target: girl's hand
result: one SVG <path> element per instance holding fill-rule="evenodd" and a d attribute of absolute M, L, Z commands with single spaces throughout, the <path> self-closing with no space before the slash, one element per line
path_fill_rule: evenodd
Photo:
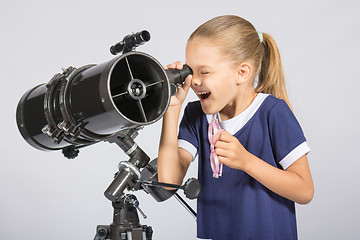
<path fill-rule="evenodd" d="M 238 139 L 226 131 L 223 130 L 219 138 L 215 144 L 215 151 L 218 157 L 220 163 L 222 163 L 230 167 L 235 169 L 244 170 L 245 166 L 248 162 L 250 158 L 251 155 L 243 146 L 238 140 Z"/>
<path fill-rule="evenodd" d="M 172 96 L 170 102 L 169 108 L 172 107 L 181 107 L 181 106 L 185 100 L 186 97 L 190 88 L 191 84 L 192 75 L 190 75 L 185 79 L 185 83 L 183 84 L 181 88 L 179 88 L 175 96 Z M 182 62 L 178 61 L 176 61 L 176 62 L 172 64 L 167 64 L 169 65 L 165 66 L 165 69 L 175 69 L 175 68 L 180 70 L 182 69 L 184 64 Z"/>
<path fill-rule="evenodd" d="M 242 170 L 272 191 L 290 200 L 300 204 L 307 204 L 312 200 L 314 193 L 314 187 L 306 155 L 304 155 L 297 160 L 285 170 L 280 169 L 269 164 L 248 152 L 236 138 L 226 131 L 223 131 L 219 139 L 215 144 L 215 151 L 218 156 L 219 162 L 220 162 L 232 168 Z"/>

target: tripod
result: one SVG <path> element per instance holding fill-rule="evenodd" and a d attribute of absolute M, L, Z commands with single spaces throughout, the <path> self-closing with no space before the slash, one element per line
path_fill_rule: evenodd
<path fill-rule="evenodd" d="M 133 140 L 137 135 L 137 130 L 132 129 L 127 131 L 125 135 L 123 134 L 114 138 L 112 141 L 116 143 L 130 157 L 130 161 L 124 161 L 119 163 L 119 171 L 117 172 L 113 181 L 104 193 L 107 198 L 112 201 L 112 205 L 114 209 L 113 216 L 113 223 L 110 225 L 97 225 L 96 234 L 93 240 L 152 240 L 153 231 L 151 226 L 141 225 L 139 221 L 138 212 L 145 218 L 148 218 L 139 207 L 139 202 L 134 194 L 124 194 L 124 189 L 129 189 L 133 191 L 142 190 L 151 195 L 159 202 L 166 200 L 174 195 L 179 202 L 196 218 L 196 213 L 191 208 L 176 192 L 178 188 L 184 190 L 185 196 L 190 199 L 196 199 L 200 192 L 200 184 L 197 179 L 191 178 L 183 185 L 179 185 L 157 182 L 157 160 L 149 161 L 149 158 Z M 176 190 L 167 190 L 161 187 L 169 187 Z M 138 168 L 144 168 L 142 172 Z"/>

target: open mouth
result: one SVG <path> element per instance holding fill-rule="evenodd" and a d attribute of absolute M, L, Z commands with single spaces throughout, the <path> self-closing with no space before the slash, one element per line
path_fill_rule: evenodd
<path fill-rule="evenodd" d="M 211 94 L 211 92 L 198 92 L 196 93 L 201 100 L 205 100 L 209 98 Z"/>

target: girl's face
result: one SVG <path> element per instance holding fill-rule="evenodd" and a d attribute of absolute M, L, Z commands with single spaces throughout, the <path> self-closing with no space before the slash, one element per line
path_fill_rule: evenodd
<path fill-rule="evenodd" d="M 238 80 L 239 78 L 237 69 L 234 63 L 220 51 L 220 49 L 208 40 L 201 38 L 196 38 L 189 40 L 186 49 L 186 63 L 193 69 L 193 76 L 191 86 L 194 91 L 199 98 L 201 103 L 202 109 L 206 114 L 212 114 L 219 112 L 227 106 L 231 106 L 235 105 L 235 102 L 238 91 Z"/>

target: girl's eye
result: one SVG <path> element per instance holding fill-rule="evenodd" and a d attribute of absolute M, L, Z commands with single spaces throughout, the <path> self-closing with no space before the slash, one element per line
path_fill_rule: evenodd
<path fill-rule="evenodd" d="M 201 74 L 205 75 L 209 74 L 209 72 L 201 72 Z"/>

